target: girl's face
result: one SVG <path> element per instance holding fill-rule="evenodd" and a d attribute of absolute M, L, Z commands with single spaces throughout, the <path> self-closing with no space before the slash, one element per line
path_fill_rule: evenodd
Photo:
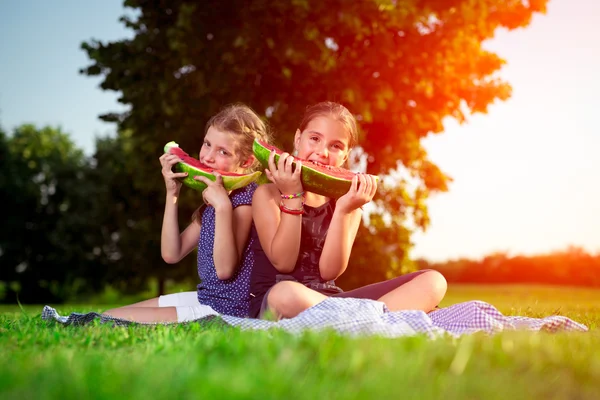
<path fill-rule="evenodd" d="M 331 117 L 323 116 L 319 116 L 310 121 L 303 132 L 297 131 L 295 137 L 295 147 L 298 157 L 304 160 L 315 161 L 323 164 L 337 167 L 341 167 L 347 161 L 350 150 L 349 145 L 350 135 L 344 125 Z"/>
<path fill-rule="evenodd" d="M 226 131 L 221 131 L 214 127 L 210 126 L 205 136 L 202 146 L 200 150 L 199 159 L 205 165 L 214 169 L 230 172 L 239 172 L 250 165 L 253 160 L 242 160 L 237 149 L 237 142 L 234 134 Z"/>

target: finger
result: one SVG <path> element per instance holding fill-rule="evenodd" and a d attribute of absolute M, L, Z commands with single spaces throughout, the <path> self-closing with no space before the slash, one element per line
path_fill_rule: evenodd
<path fill-rule="evenodd" d="M 367 188 L 367 180 L 365 175 L 361 173 L 359 176 L 360 181 L 359 184 L 359 191 L 362 195 L 363 194 L 366 192 Z"/>
<path fill-rule="evenodd" d="M 371 191 L 372 183 L 372 181 L 369 175 L 363 175 L 365 181 L 364 194 L 368 195 Z"/>
<path fill-rule="evenodd" d="M 206 189 L 201 192 L 201 194 L 204 202 L 207 206 L 211 206 L 210 205 L 209 201 L 205 198 L 205 195 Z"/>
<path fill-rule="evenodd" d="M 365 182 L 367 182 L 367 189 L 365 192 L 366 195 L 369 196 L 371 195 L 371 191 L 373 191 L 373 177 L 370 175 L 365 175 Z"/>
<path fill-rule="evenodd" d="M 350 192 L 355 193 L 357 192 L 358 188 L 358 175 L 355 175 L 352 180 L 350 191 Z"/>
<path fill-rule="evenodd" d="M 172 159 L 173 158 L 180 159 L 180 157 L 173 154 L 167 153 L 166 153 L 161 156 L 161 159 L 166 160 Z"/>
<path fill-rule="evenodd" d="M 275 152 L 276 151 L 272 150 L 269 156 L 268 166 L 272 174 L 275 170 L 276 172 L 275 159 Z"/>
<path fill-rule="evenodd" d="M 173 156 L 173 158 L 167 160 L 167 163 L 172 166 L 182 161 L 181 160 L 179 157 Z"/>
<path fill-rule="evenodd" d="M 301 161 L 298 161 L 298 159 L 295 163 L 295 168 L 296 168 L 293 174 L 295 179 L 301 179 L 301 173 L 302 165 Z"/>
<path fill-rule="evenodd" d="M 361 173 L 359 172 L 356 176 L 357 182 L 356 193 L 360 193 L 360 192 L 362 188 Z"/>
<path fill-rule="evenodd" d="M 272 174 L 270 170 L 266 169 L 265 168 L 265 173 L 266 175 L 268 180 L 272 182 L 274 182 L 274 179 Z"/>
<path fill-rule="evenodd" d="M 170 168 L 171 167 L 167 165 L 163 167 L 161 171 L 163 175 L 164 176 L 171 179 L 174 174 L 173 170 Z"/>
<path fill-rule="evenodd" d="M 285 171 L 285 163 L 288 157 L 289 157 L 289 153 L 288 153 L 285 152 L 280 155 L 278 166 L 278 170 L 283 171 Z"/>
<path fill-rule="evenodd" d="M 164 167 L 168 166 L 168 162 L 169 156 L 168 154 L 165 154 L 159 158 L 161 165 Z"/>
<path fill-rule="evenodd" d="M 370 176 L 372 180 L 372 184 L 370 196 L 372 198 L 374 197 L 377 191 L 378 185 L 378 180 L 376 176 L 370 175 Z"/>
<path fill-rule="evenodd" d="M 292 166 L 294 161 L 294 157 L 293 156 L 289 156 L 286 160 L 285 165 L 285 172 L 288 173 L 292 174 Z"/>
<path fill-rule="evenodd" d="M 223 186 L 223 180 L 221 174 L 217 173 L 219 172 L 214 172 L 213 174 L 215 177 L 215 183 L 221 186 Z"/>
<path fill-rule="evenodd" d="M 275 161 L 276 152 L 273 150 L 270 155 L 269 164 L 269 172 L 271 173 L 271 177 L 276 179 L 278 175 L 279 170 L 278 172 L 277 164 Z"/>
<path fill-rule="evenodd" d="M 187 176 L 189 174 L 186 172 L 182 172 L 180 173 L 174 173 L 170 174 L 170 177 L 173 178 L 182 178 Z"/>
<path fill-rule="evenodd" d="M 168 155 L 168 156 L 161 160 L 161 164 L 164 168 L 168 168 L 168 169 L 172 168 L 173 164 L 176 164 L 171 160 L 176 160 L 178 159 L 171 155 Z"/>
<path fill-rule="evenodd" d="M 198 175 L 193 177 L 194 180 L 200 181 L 204 183 L 208 186 L 212 185 L 213 183 L 213 181 L 206 177 L 204 176 Z"/>

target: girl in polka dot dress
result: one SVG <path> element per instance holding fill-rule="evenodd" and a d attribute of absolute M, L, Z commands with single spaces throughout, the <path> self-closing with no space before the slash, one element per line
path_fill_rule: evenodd
<path fill-rule="evenodd" d="M 165 154 L 160 157 L 166 188 L 166 200 L 161 237 L 161 253 L 164 260 L 171 264 L 179 262 L 197 246 L 198 250 L 198 271 L 201 281 L 196 291 L 179 293 L 162 296 L 123 307 L 106 311 L 106 315 L 141 322 L 182 322 L 197 319 L 216 312 L 245 318 L 249 313 L 249 284 L 253 261 L 253 255 L 250 249 L 252 244 L 249 234 L 252 222 L 251 201 L 257 185 L 253 183 L 245 187 L 228 193 L 223 186 L 221 176 L 216 173 L 216 182 L 200 176 L 193 178 L 208 184 L 202 194 L 205 205 L 196 210 L 188 227 L 180 234 L 177 202 L 182 184 L 177 178 L 184 177 L 187 173 L 174 173 L 171 168 L 180 160 L 177 156 Z M 248 173 L 258 165 L 251 149 L 255 138 L 269 141 L 267 127 L 254 111 L 244 105 L 235 104 L 227 107 L 209 120 L 199 156 L 201 163 L 218 170 L 240 173 Z"/>

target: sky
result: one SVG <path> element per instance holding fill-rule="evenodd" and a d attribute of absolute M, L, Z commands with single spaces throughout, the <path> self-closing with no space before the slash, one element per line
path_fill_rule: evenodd
<path fill-rule="evenodd" d="M 536 15 L 528 27 L 514 31 L 501 30 L 484 47 L 497 53 L 508 62 L 498 74 L 514 88 L 510 100 L 493 104 L 487 114 L 472 115 L 463 126 L 447 119 L 443 134 L 428 137 L 424 143 L 431 159 L 453 178 L 449 192 L 433 195 L 428 203 L 432 225 L 424 233 L 415 233 L 413 255 L 437 262 L 461 257 L 478 258 L 494 252 L 531 255 L 563 250 L 570 246 L 578 246 L 594 253 L 600 253 L 600 138 L 600 126 L 595 118 L 600 112 L 600 7 L 600 0 L 550 0 L 547 15 Z M 115 126 L 99 121 L 98 114 L 125 109 L 117 101 L 118 93 L 102 91 L 98 86 L 102 78 L 81 76 L 78 71 L 89 64 L 86 54 L 80 49 L 81 42 L 95 39 L 105 42 L 132 36 L 117 19 L 125 13 L 121 0 L 85 1 L 62 0 L 59 7 L 50 3 L 30 0 L 8 1 L 0 3 L 0 90 L 0 126 L 9 131 L 23 123 L 58 126 L 70 134 L 76 144 L 89 154 L 93 153 L 95 137 L 114 134 Z"/>

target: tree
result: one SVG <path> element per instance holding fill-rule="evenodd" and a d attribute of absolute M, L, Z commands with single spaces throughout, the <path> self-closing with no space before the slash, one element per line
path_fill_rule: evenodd
<path fill-rule="evenodd" d="M 1 161 L 3 174 L 0 180 L 0 196 L 3 206 L 3 228 L 0 237 L 0 280 L 9 286 L 4 300 L 13 301 L 17 294 L 22 302 L 52 302 L 61 301 L 80 292 L 98 290 L 102 287 L 105 268 L 93 251 L 100 241 L 93 227 L 93 214 L 96 185 L 86 178 L 90 167 L 81 150 L 76 148 L 67 135 L 59 129 L 47 127 L 39 129 L 32 125 L 22 125 L 14 130 L 9 138 L 2 132 L 0 136 Z"/>
<path fill-rule="evenodd" d="M 277 130 L 276 144 L 289 149 L 291 139 L 306 106 L 324 100 L 340 101 L 356 114 L 361 126 L 361 145 L 353 165 L 366 165 L 369 172 L 391 177 L 376 199 L 374 220 L 385 221 L 369 232 L 387 239 L 359 236 L 353 260 L 363 259 L 385 248 L 395 249 L 383 258 L 372 276 L 385 274 L 390 264 L 406 262 L 410 247 L 410 234 L 413 229 L 426 229 L 429 221 L 425 202 L 431 192 L 447 190 L 448 177 L 430 160 L 420 141 L 428 135 L 442 132 L 444 118 L 455 118 L 463 122 L 471 112 L 486 112 L 489 103 L 509 98 L 511 87 L 494 76 L 505 61 L 482 48 L 482 42 L 492 37 L 499 27 L 513 29 L 526 26 L 535 12 L 545 12 L 547 0 L 429 0 L 400 1 L 392 0 L 251 0 L 162 1 L 127 0 L 124 4 L 140 13 L 135 17 L 123 17 L 122 22 L 136 34 L 133 38 L 107 43 L 94 40 L 81 44 L 92 62 L 82 73 L 103 76 L 102 89 L 121 92 L 120 101 L 130 107 L 128 112 L 104 114 L 101 118 L 117 123 L 122 132 L 129 132 L 133 151 L 126 158 L 136 172 L 135 187 L 147 200 L 148 217 L 140 221 L 153 232 L 158 232 L 160 221 L 154 214 L 163 207 L 161 183 L 155 165 L 162 145 L 176 139 L 186 149 L 198 147 L 206 120 L 224 104 L 236 101 L 245 102 L 264 115 Z M 363 283 L 374 281 L 366 274 Z"/>
<path fill-rule="evenodd" d="M 158 283 L 159 294 L 163 293 L 167 278 L 182 280 L 197 276 L 192 259 L 193 255 L 187 258 L 189 268 L 172 268 L 162 261 L 160 253 L 160 224 L 162 220 L 162 213 L 152 209 L 158 199 L 145 198 L 147 191 L 143 192 L 136 187 L 139 179 L 136 168 L 132 168 L 127 161 L 132 152 L 128 135 L 123 133 L 117 138 L 99 138 L 96 142 L 96 151 L 93 158 L 95 165 L 90 179 L 101 183 L 96 204 L 100 207 L 94 214 L 102 236 L 102 247 L 98 250 L 106 260 L 108 267 L 105 275 L 106 281 L 114 286 L 122 293 L 136 293 L 145 288 L 150 278 L 154 278 Z M 180 222 L 181 226 L 192 221 L 184 219 L 192 214 L 192 210 L 184 208 L 179 212 L 184 216 Z M 160 165 L 157 158 L 154 163 L 156 172 L 160 172 Z"/>
<path fill-rule="evenodd" d="M 418 260 L 423 268 L 430 268 L 440 271 L 450 283 L 485 283 L 489 284 L 506 283 L 543 284 L 600 287 L 600 254 L 593 255 L 580 248 L 571 246 L 564 250 L 529 256 L 523 255 L 509 256 L 503 253 L 493 253 L 479 259 L 462 259 L 437 263 L 430 263 L 424 260 Z"/>

